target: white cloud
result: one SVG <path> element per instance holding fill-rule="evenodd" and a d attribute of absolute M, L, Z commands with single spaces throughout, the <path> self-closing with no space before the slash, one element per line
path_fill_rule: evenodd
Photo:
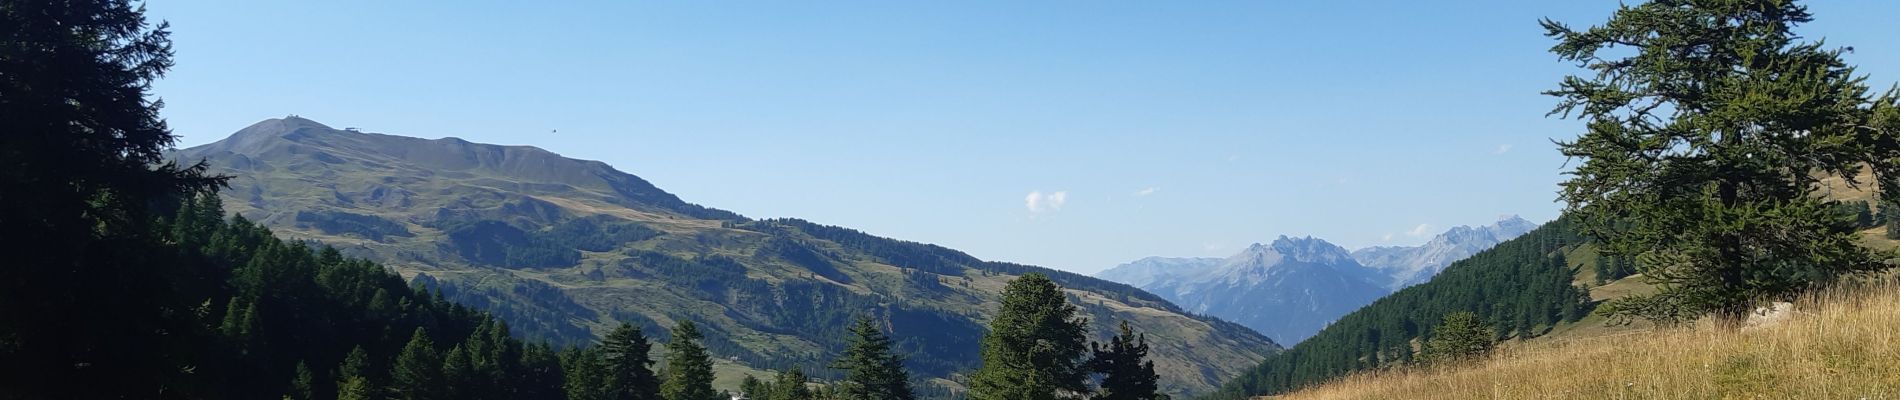
<path fill-rule="evenodd" d="M 1407 236 L 1418 237 L 1430 233 L 1431 225 L 1429 224 L 1421 224 L 1405 233 Z"/>
<path fill-rule="evenodd" d="M 1148 187 L 1135 192 L 1133 196 L 1147 196 L 1158 192 L 1159 188 L 1157 187 Z"/>
<path fill-rule="evenodd" d="M 1038 213 L 1046 211 L 1059 211 L 1066 203 L 1066 191 L 1056 191 L 1048 193 L 1044 193 L 1040 191 L 1033 191 L 1025 196 L 1025 204 L 1028 210 L 1033 213 Z"/>
<path fill-rule="evenodd" d="M 1512 149 L 1513 145 L 1509 144 L 1500 144 L 1492 154 L 1500 154 L 1498 155 L 1504 154 L 1508 152 Z"/>
<path fill-rule="evenodd" d="M 1394 238 L 1394 233 L 1387 233 L 1382 237 L 1382 241 L 1390 241 Z"/>

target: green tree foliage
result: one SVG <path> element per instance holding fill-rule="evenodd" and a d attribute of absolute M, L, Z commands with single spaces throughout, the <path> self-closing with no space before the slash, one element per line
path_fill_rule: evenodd
<path fill-rule="evenodd" d="M 1091 356 L 1087 366 L 1093 373 L 1102 375 L 1097 396 L 1091 398 L 1105 400 L 1161 400 L 1169 397 L 1157 393 L 1159 376 L 1155 371 L 1153 362 L 1145 359 L 1149 350 L 1145 334 L 1137 334 L 1126 320 L 1119 324 L 1117 333 L 1107 344 L 1091 343 Z"/>
<path fill-rule="evenodd" d="M 359 376 L 349 376 L 339 383 L 337 394 L 337 400 L 373 400 L 382 398 L 365 377 Z"/>
<path fill-rule="evenodd" d="M 1900 200 L 1890 199 L 1884 199 L 1880 208 L 1880 220 L 1885 226 L 1885 237 L 1889 239 L 1900 239 Z"/>
<path fill-rule="evenodd" d="M 1576 250 L 1585 241 L 1569 218 L 1560 218 L 1517 238 L 1452 264 L 1428 282 L 1399 291 L 1340 318 L 1314 336 L 1267 359 L 1209 396 L 1214 399 L 1241 399 L 1288 392 L 1304 386 L 1356 372 L 1414 361 L 1413 342 L 1429 339 L 1430 329 L 1449 313 L 1470 310 L 1496 332 L 1518 331 L 1527 319 L 1532 329 L 1519 336 L 1534 336 L 1556 323 L 1582 318 L 1593 308 L 1586 293 L 1573 284 L 1577 269 L 1557 255 Z"/>
<path fill-rule="evenodd" d="M 807 378 L 800 368 L 787 368 L 779 372 L 767 390 L 768 398 L 763 400 L 813 400 L 817 398 L 807 385 Z"/>
<path fill-rule="evenodd" d="M 597 349 L 577 349 L 564 352 L 561 359 L 565 374 L 564 385 L 564 392 L 568 400 L 606 400 L 611 398 L 608 392 L 606 365 Z"/>
<path fill-rule="evenodd" d="M 750 399 L 766 400 L 772 397 L 772 385 L 760 380 L 753 376 L 747 375 L 742 380 L 740 387 L 740 393 Z"/>
<path fill-rule="evenodd" d="M 1595 283 L 1602 284 L 1636 274 L 1638 270 L 1632 257 L 1626 256 L 1603 255 L 1597 258 L 1593 266 L 1595 273 Z"/>
<path fill-rule="evenodd" d="M 903 357 L 892 352 L 892 340 L 867 317 L 859 317 L 851 329 L 853 335 L 847 347 L 831 367 L 845 371 L 844 379 L 839 384 L 845 400 L 911 400 L 916 397 L 909 385 L 909 376 L 903 365 Z"/>
<path fill-rule="evenodd" d="M 410 340 L 402 349 L 395 361 L 392 373 L 392 388 L 396 398 L 403 400 L 435 400 L 448 398 L 442 367 L 442 355 L 438 351 L 424 328 L 417 328 L 411 336 Z"/>
<path fill-rule="evenodd" d="M 140 8 L 129 1 L 0 0 L 0 87 L 0 191 L 0 250 L 9 256 L 0 271 L 0 378 L 1 398 L 134 398 L 176 393 L 202 385 L 192 367 L 212 363 L 216 338 L 200 334 L 205 324 L 195 312 L 206 302 L 198 288 L 214 284 L 200 265 L 181 263 L 155 222 L 163 211 L 152 206 L 220 186 L 224 178 L 204 176 L 202 165 L 186 166 L 163 162 L 162 152 L 177 140 L 158 116 L 160 102 L 147 96 L 150 85 L 173 65 L 168 26 L 148 24 Z M 270 385 L 285 385 L 291 367 L 285 363 Z"/>
<path fill-rule="evenodd" d="M 297 362 L 293 379 L 290 386 L 289 393 L 284 397 L 295 400 L 310 400 L 315 398 L 316 384 L 316 378 L 314 374 L 304 362 Z"/>
<path fill-rule="evenodd" d="M 454 347 L 444 356 L 441 371 L 444 398 L 457 399 L 473 398 L 485 394 L 482 390 L 484 385 L 476 371 L 474 363 L 467 348 L 458 345 Z"/>
<path fill-rule="evenodd" d="M 667 367 L 664 371 L 666 377 L 663 381 L 660 390 L 661 396 L 667 400 L 723 400 L 711 386 L 713 378 L 712 362 L 706 349 L 698 343 L 702 336 L 695 324 L 690 321 L 682 320 L 672 332 L 672 339 L 667 344 Z"/>
<path fill-rule="evenodd" d="M 1426 342 L 1421 357 L 1424 361 L 1438 363 L 1462 361 L 1484 356 L 1492 350 L 1496 340 L 1496 333 L 1492 328 L 1483 323 L 1475 313 L 1462 311 L 1447 314 L 1439 325 L 1433 329 L 1431 339 Z"/>
<path fill-rule="evenodd" d="M 604 357 L 608 376 L 606 380 L 607 390 L 611 398 L 621 400 L 660 400 L 658 379 L 651 369 L 653 362 L 649 355 L 651 345 L 640 329 L 630 324 L 624 323 L 608 334 L 601 343 L 600 349 Z"/>
<path fill-rule="evenodd" d="M 1801 40 L 1792 29 L 1813 19 L 1805 7 L 1790 0 L 1657 0 L 1619 9 L 1605 24 L 1579 30 L 1549 19 L 1542 22 L 1559 58 L 1592 70 L 1588 76 L 1569 76 L 1548 94 L 1562 99 L 1554 113 L 1587 120 L 1587 131 L 1576 140 L 1560 143 L 1563 154 L 1581 161 L 1560 193 L 1587 234 L 1602 241 L 1608 253 L 1637 256 L 1646 278 L 1660 285 L 1660 292 L 1606 305 L 1606 313 L 1671 322 L 1713 313 L 1733 322 L 1759 302 L 1791 296 L 1827 283 L 1841 275 L 1885 268 L 1876 254 L 1855 244 L 1854 222 L 1835 213 L 1816 191 L 1818 175 L 1837 175 L 1858 188 L 1857 173 L 1870 166 L 1881 183 L 1900 180 L 1899 132 L 1880 119 L 1893 113 L 1895 95 L 1872 99 L 1862 77 L 1841 60 L 1842 51 Z M 1885 198 L 1900 196 L 1900 187 L 1879 184 Z"/>
<path fill-rule="evenodd" d="M 1080 363 L 1085 351 L 1086 321 L 1076 317 L 1077 308 L 1068 302 L 1060 287 L 1044 275 L 1031 273 L 1013 280 L 1006 286 L 999 311 L 982 341 L 982 367 L 972 374 L 970 398 L 976 400 L 1045 400 L 1077 397 L 1088 392 L 1085 380 L 1087 372 Z"/>

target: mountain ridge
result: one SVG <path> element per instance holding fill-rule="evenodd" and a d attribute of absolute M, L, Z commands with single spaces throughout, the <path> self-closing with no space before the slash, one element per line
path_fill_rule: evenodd
<path fill-rule="evenodd" d="M 1320 238 L 1280 236 L 1266 244 L 1256 243 L 1227 258 L 1184 258 L 1148 257 L 1099 272 L 1097 277 L 1130 284 L 1157 294 L 1192 311 L 1234 321 L 1275 339 L 1277 343 L 1293 344 L 1307 338 L 1340 317 L 1389 293 L 1430 279 L 1447 265 L 1532 230 L 1538 226 L 1514 215 L 1502 218 L 1495 224 L 1478 227 L 1457 226 L 1418 246 L 1382 246 L 1349 251 Z"/>
<path fill-rule="evenodd" d="M 598 161 L 568 159 L 536 147 L 487 145 L 454 138 L 428 139 L 340 130 L 301 117 L 260 121 L 221 141 L 172 152 L 172 159 L 210 161 L 214 173 L 233 175 L 226 208 L 290 238 L 323 242 L 349 254 L 380 261 L 415 281 L 440 289 L 450 299 L 492 312 L 523 332 L 567 342 L 589 340 L 609 326 L 622 321 L 658 330 L 681 318 L 701 322 L 713 353 L 757 369 L 819 364 L 841 348 L 842 329 L 855 315 L 873 315 L 885 322 L 921 378 L 948 378 L 973 366 L 982 329 L 1006 280 L 1032 271 L 1052 276 L 1091 320 L 1091 339 L 1106 339 L 1113 324 L 1125 319 L 1149 335 L 1165 390 L 1182 396 L 1209 390 L 1277 350 L 1276 343 L 1239 325 L 1187 312 L 1159 297 L 1131 286 L 1041 267 L 986 261 L 940 246 L 873 236 L 851 229 L 791 219 L 758 220 L 686 202 L 640 178 Z"/>

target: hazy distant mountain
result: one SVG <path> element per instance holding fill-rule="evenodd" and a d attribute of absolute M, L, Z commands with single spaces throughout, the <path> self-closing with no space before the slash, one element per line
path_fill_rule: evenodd
<path fill-rule="evenodd" d="M 1427 281 L 1446 266 L 1535 229 L 1538 225 L 1514 215 L 1500 220 L 1494 224 L 1480 227 L 1459 226 L 1435 237 L 1422 246 L 1384 246 L 1364 248 L 1351 253 L 1352 257 L 1363 265 L 1379 270 L 1380 274 L 1388 278 L 1380 283 L 1392 291 Z"/>
<path fill-rule="evenodd" d="M 1276 343 L 1237 324 L 1190 314 L 1157 296 L 1123 284 L 1038 267 L 985 261 L 939 246 L 876 237 L 853 230 L 791 219 L 758 220 L 689 203 L 602 162 L 569 159 L 535 147 L 480 144 L 453 138 L 425 139 L 342 130 L 295 117 L 258 122 L 224 140 L 172 153 L 173 159 L 210 161 L 214 173 L 235 176 L 224 195 L 227 209 L 270 228 L 283 237 L 318 241 L 381 262 L 422 283 L 439 286 L 450 299 L 492 312 L 526 335 L 569 342 L 592 340 L 599 331 L 626 321 L 661 333 L 681 318 L 700 322 L 708 346 L 720 359 L 759 368 L 805 365 L 809 374 L 836 374 L 820 367 L 841 350 L 848 322 L 859 315 L 874 315 L 888 326 L 918 377 L 943 379 L 977 366 L 978 342 L 1006 281 L 1027 272 L 1043 272 L 1062 284 L 1092 323 L 1092 339 L 1105 340 L 1112 326 L 1124 320 L 1147 333 L 1164 389 L 1181 396 L 1209 390 L 1278 350 Z"/>
<path fill-rule="evenodd" d="M 1189 310 L 1226 319 L 1254 329 L 1284 344 L 1292 344 L 1307 338 L 1341 316 L 1401 288 L 1426 281 L 1450 264 L 1535 229 L 1538 225 L 1513 216 L 1492 225 L 1476 228 L 1460 226 L 1438 235 L 1424 245 L 1372 247 L 1348 253 L 1344 249 L 1319 239 L 1281 237 L 1270 245 L 1257 244 L 1227 259 L 1149 257 L 1099 272 L 1096 277 L 1134 285 L 1161 296 Z"/>
<path fill-rule="evenodd" d="M 1189 310 L 1230 320 L 1253 329 L 1281 343 L 1294 343 L 1315 333 L 1333 319 L 1364 305 L 1388 292 L 1372 282 L 1371 270 L 1358 264 L 1345 249 L 1316 238 L 1291 238 L 1283 236 L 1269 244 L 1256 244 L 1226 259 L 1153 257 L 1115 267 L 1097 275 L 1106 279 L 1144 282 L 1140 287 L 1168 299 Z"/>
<path fill-rule="evenodd" d="M 1188 276 L 1199 275 L 1220 265 L 1222 258 L 1186 258 L 1148 257 L 1097 273 L 1095 277 L 1140 287 L 1149 287 L 1177 276 Z"/>

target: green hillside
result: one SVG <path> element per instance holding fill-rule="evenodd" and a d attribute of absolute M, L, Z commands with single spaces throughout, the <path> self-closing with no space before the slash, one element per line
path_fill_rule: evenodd
<path fill-rule="evenodd" d="M 1592 268 L 1569 259 L 1585 257 L 1587 244 L 1566 219 L 1558 219 L 1527 234 L 1453 264 L 1426 283 L 1403 289 L 1341 318 L 1315 336 L 1266 360 L 1210 397 L 1218 399 L 1239 399 L 1262 394 L 1278 394 L 1355 372 L 1398 365 L 1412 360 L 1418 353 L 1417 345 L 1448 312 L 1473 311 L 1503 339 L 1532 339 L 1587 318 L 1595 303 L 1577 281 L 1579 271 Z"/>
<path fill-rule="evenodd" d="M 657 332 L 683 318 L 703 323 L 708 347 L 720 358 L 758 369 L 822 365 L 840 350 L 848 321 L 863 313 L 886 322 L 919 377 L 955 379 L 976 366 L 978 343 L 1005 281 L 1027 272 L 1042 272 L 1059 282 L 1092 321 L 1092 339 L 1105 340 L 1116 322 L 1126 320 L 1149 335 L 1164 389 L 1175 394 L 1205 393 L 1279 349 L 1272 341 L 1238 325 L 1189 314 L 1159 298 L 1129 286 L 1038 267 L 984 261 L 947 248 L 878 237 L 853 230 L 792 219 L 759 220 L 687 203 L 636 177 L 597 162 L 568 159 L 533 147 L 476 144 L 451 138 L 432 140 L 340 130 L 295 117 L 263 121 L 219 142 L 173 153 L 175 159 L 209 161 L 213 172 L 234 176 L 225 196 L 228 209 L 288 237 L 317 241 L 390 266 L 405 276 L 441 290 L 447 298 L 495 314 L 526 335 L 569 344 L 589 339 L 624 321 Z M 824 378 L 836 371 L 807 371 Z"/>

